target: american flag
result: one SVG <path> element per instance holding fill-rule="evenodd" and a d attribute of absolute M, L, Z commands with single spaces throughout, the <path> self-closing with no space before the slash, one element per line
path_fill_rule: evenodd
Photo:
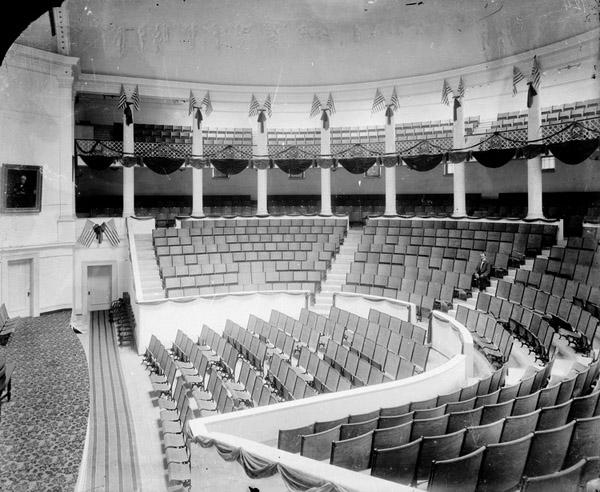
<path fill-rule="evenodd" d="M 204 106 L 205 110 L 205 115 L 208 116 L 212 113 L 213 109 L 209 91 L 207 91 L 201 103 L 201 106 Z"/>
<path fill-rule="evenodd" d="M 331 112 L 329 113 L 333 115 L 336 112 L 335 105 L 332 95 L 332 93 L 329 93 L 328 98 L 326 105 L 326 108 Z"/>
<path fill-rule="evenodd" d="M 87 219 L 83 229 L 77 241 L 85 247 L 89 247 L 96 235 L 94 229 L 95 224 L 91 220 Z"/>
<path fill-rule="evenodd" d="M 310 115 L 311 118 L 319 114 L 321 109 L 321 103 L 317 95 L 315 93 L 313 99 L 313 100 L 311 108 Z"/>
<path fill-rule="evenodd" d="M 194 110 L 194 108 L 198 106 L 197 101 L 192 91 L 193 90 L 190 90 L 189 101 L 189 107 L 188 114 L 191 115 Z"/>
<path fill-rule="evenodd" d="M 525 78 L 521 71 L 520 71 L 518 67 L 514 66 L 513 67 L 513 78 L 512 82 L 513 88 L 513 97 L 517 95 L 518 91 L 517 86 L 519 82 L 521 82 Z"/>
<path fill-rule="evenodd" d="M 533 61 L 532 69 L 530 77 L 530 81 L 531 85 L 536 92 L 539 92 L 539 88 L 541 79 L 541 68 L 537 59 L 537 56 L 534 56 Z"/>
<path fill-rule="evenodd" d="M 272 115 L 272 101 L 270 93 L 266 97 L 263 108 L 267 111 L 268 116 L 271 117 Z"/>
<path fill-rule="evenodd" d="M 399 99 L 397 94 L 396 87 L 394 87 L 393 90 L 391 97 L 389 106 L 393 108 L 394 110 L 398 110 L 399 106 Z"/>
<path fill-rule="evenodd" d="M 459 83 L 457 91 L 458 95 L 456 96 L 459 98 L 463 98 L 465 94 L 465 87 L 462 76 L 461 76 L 459 80 Z"/>
<path fill-rule="evenodd" d="M 248 115 L 251 116 L 256 116 L 258 113 L 260 107 L 258 102 L 255 97 L 254 94 L 252 94 L 250 103 L 249 107 L 249 111 Z"/>
<path fill-rule="evenodd" d="M 384 97 L 378 87 L 376 91 L 372 105 L 372 113 L 378 112 L 384 110 L 386 106 L 386 102 Z"/>
<path fill-rule="evenodd" d="M 127 98 L 123 84 L 121 84 L 120 92 L 119 96 L 118 105 L 117 107 L 120 109 L 124 109 L 126 106 L 127 102 Z"/>
<path fill-rule="evenodd" d="M 446 79 L 444 79 L 443 84 L 441 99 L 441 102 L 446 105 L 449 105 L 449 96 L 452 92 L 451 88 Z"/>
<path fill-rule="evenodd" d="M 108 239 L 112 246 L 116 246 L 120 243 L 120 239 L 114 221 L 114 219 L 110 219 L 105 225 L 104 233 Z"/>
<path fill-rule="evenodd" d="M 131 97 L 132 102 L 134 107 L 136 111 L 139 111 L 140 105 L 139 89 L 138 85 L 136 85 Z"/>

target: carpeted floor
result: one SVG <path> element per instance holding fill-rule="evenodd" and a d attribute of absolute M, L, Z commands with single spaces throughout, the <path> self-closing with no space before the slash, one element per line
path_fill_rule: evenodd
<path fill-rule="evenodd" d="M 140 489 L 134 429 L 115 339 L 112 327 L 108 318 L 108 311 L 95 311 L 90 314 L 90 369 L 91 393 L 90 431 L 87 454 L 88 458 L 82 483 L 83 490 L 132 492 Z"/>
<path fill-rule="evenodd" d="M 14 334 L 6 347 L 0 347 L 6 353 L 7 359 L 17 365 L 13 374 L 12 402 L 2 404 L 2 415 L 0 425 L 0 491 L 71 491 L 75 487 L 85 441 L 89 408 L 89 383 L 87 361 L 82 347 L 77 337 L 69 326 L 70 311 L 62 311 L 34 318 L 26 318 L 22 328 Z"/>

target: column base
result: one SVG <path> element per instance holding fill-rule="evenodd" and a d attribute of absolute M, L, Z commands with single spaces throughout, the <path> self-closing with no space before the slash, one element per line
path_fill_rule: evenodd
<path fill-rule="evenodd" d="M 382 217 L 387 218 L 393 218 L 398 217 L 398 214 L 397 213 L 391 214 L 384 213 L 382 216 Z"/>
<path fill-rule="evenodd" d="M 268 213 L 257 213 L 256 212 L 255 217 L 263 218 L 270 217 L 270 214 Z"/>
<path fill-rule="evenodd" d="M 318 216 L 323 217 L 332 217 L 333 215 L 333 213 L 329 212 L 331 213 L 324 213 L 322 212 L 318 214 Z"/>
<path fill-rule="evenodd" d="M 530 221 L 535 220 L 546 220 L 546 218 L 542 215 L 544 214 L 540 215 L 534 214 L 536 215 L 528 215 L 523 219 L 526 220 Z"/>
<path fill-rule="evenodd" d="M 201 219 L 206 217 L 207 216 L 203 213 L 197 214 L 192 213 L 190 216 L 190 218 L 197 219 Z"/>
<path fill-rule="evenodd" d="M 465 219 L 469 218 L 469 216 L 465 214 L 466 215 L 458 215 L 452 214 L 450 217 L 450 218 L 455 219 Z"/>

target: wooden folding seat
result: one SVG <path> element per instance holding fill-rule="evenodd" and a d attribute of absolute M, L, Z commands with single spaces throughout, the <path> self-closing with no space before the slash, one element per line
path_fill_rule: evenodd
<path fill-rule="evenodd" d="M 548 407 L 541 408 L 540 416 L 538 421 L 537 430 L 545 430 L 559 427 L 565 424 L 567 420 L 571 406 L 572 400 L 568 400 L 563 403 Z"/>
<path fill-rule="evenodd" d="M 533 434 L 529 434 L 523 438 L 504 443 L 492 444 L 486 446 L 486 448 L 480 470 L 477 490 L 486 491 L 499 491 L 512 490 L 517 486 L 521 479 Z"/>
<path fill-rule="evenodd" d="M 452 411 L 449 415 L 448 424 L 446 432 L 452 432 L 461 429 L 480 425 L 483 407 L 479 407 L 461 411 Z"/>
<path fill-rule="evenodd" d="M 379 449 L 375 448 L 372 453 L 371 475 L 405 485 L 409 485 L 413 483 L 415 475 L 422 439 L 418 439 L 405 445 L 384 449 Z"/>
<path fill-rule="evenodd" d="M 475 492 L 477 484 L 478 476 L 485 448 L 482 447 L 470 453 L 459 457 L 443 460 L 434 460 L 431 465 L 431 470 L 427 486 L 427 490 L 433 492 Z"/>
<path fill-rule="evenodd" d="M 444 434 L 446 431 L 449 415 L 445 414 L 438 417 L 427 419 L 417 420 L 413 420 L 413 424 L 411 432 L 411 440 L 418 439 L 419 437 L 430 436 L 435 436 Z"/>
<path fill-rule="evenodd" d="M 581 488 L 581 478 L 586 463 L 586 459 L 582 459 L 571 467 L 549 474 L 532 477 L 525 476 L 522 482 L 520 490 L 524 492 L 578 492 Z"/>
<path fill-rule="evenodd" d="M 461 454 L 467 454 L 483 446 L 487 446 L 491 444 L 498 443 L 500 440 L 504 424 L 504 419 L 491 423 L 492 424 L 479 425 L 467 427 L 462 448 Z"/>

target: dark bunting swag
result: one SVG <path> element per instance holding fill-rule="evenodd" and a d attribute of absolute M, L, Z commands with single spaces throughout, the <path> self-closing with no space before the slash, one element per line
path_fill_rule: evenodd
<path fill-rule="evenodd" d="M 143 164 L 155 173 L 163 175 L 169 175 L 177 170 L 185 163 L 185 159 L 180 158 L 162 157 L 143 157 Z"/>
<path fill-rule="evenodd" d="M 86 165 L 92 169 L 97 170 L 103 170 L 109 168 L 110 166 L 116 159 L 114 156 L 96 155 L 79 155 Z"/>
<path fill-rule="evenodd" d="M 420 172 L 424 172 L 429 171 L 433 169 L 442 162 L 443 158 L 443 154 L 421 154 L 423 155 L 411 156 L 403 156 L 402 158 L 409 168 Z"/>
<path fill-rule="evenodd" d="M 574 140 L 547 145 L 552 154 L 560 161 L 569 165 L 575 165 L 580 163 L 589 158 L 598 147 L 600 143 L 600 138 L 596 137 L 597 138 Z"/>
<path fill-rule="evenodd" d="M 365 172 L 373 166 L 376 162 L 378 158 L 374 157 L 363 157 L 341 158 L 336 161 L 349 172 L 353 174 L 361 174 Z"/>
<path fill-rule="evenodd" d="M 238 174 L 248 167 L 249 159 L 235 159 L 210 159 L 210 163 L 220 172 L 228 176 Z"/>
<path fill-rule="evenodd" d="M 290 175 L 300 175 L 308 169 L 314 164 L 314 159 L 282 159 L 274 158 L 273 161 L 276 166 L 284 172 Z"/>
<path fill-rule="evenodd" d="M 492 149 L 484 151 L 473 151 L 472 156 L 482 165 L 489 168 L 498 168 L 503 166 L 509 162 L 514 156 L 517 151 L 513 147 L 508 149 Z"/>

